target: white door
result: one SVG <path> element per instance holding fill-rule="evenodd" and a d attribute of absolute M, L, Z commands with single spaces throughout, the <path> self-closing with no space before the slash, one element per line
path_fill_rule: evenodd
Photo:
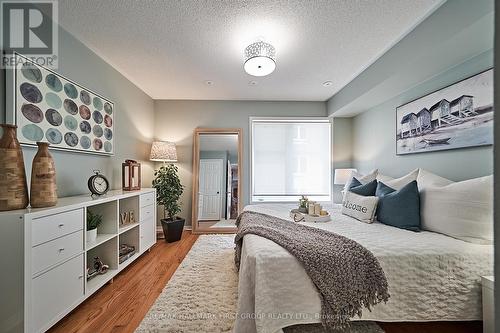
<path fill-rule="evenodd" d="M 223 163 L 223 159 L 200 159 L 199 176 L 199 191 L 198 220 L 220 220 L 222 204 L 222 197 Z"/>
<path fill-rule="evenodd" d="M 226 196 L 226 219 L 228 220 L 230 219 L 231 209 L 231 201 L 232 181 L 232 175 L 231 164 L 229 160 L 227 162 L 227 186 L 226 191 L 227 189 Z"/>

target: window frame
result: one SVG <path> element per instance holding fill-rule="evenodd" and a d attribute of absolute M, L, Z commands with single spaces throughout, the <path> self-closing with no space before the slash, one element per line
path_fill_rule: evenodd
<path fill-rule="evenodd" d="M 323 198 L 309 197 L 309 199 L 317 202 L 329 204 L 333 203 L 333 179 L 332 175 L 333 161 L 333 120 L 329 117 L 314 116 L 308 117 L 267 117 L 251 116 L 249 119 L 249 156 L 250 154 L 249 163 L 249 177 L 250 175 L 249 183 L 250 187 L 249 192 L 250 199 L 249 197 L 250 204 L 277 203 L 291 203 L 298 202 L 298 197 L 290 195 L 290 200 L 275 200 L 270 198 L 269 200 L 254 200 L 254 151 L 253 147 L 254 129 L 254 124 L 260 122 L 270 123 L 274 122 L 279 123 L 294 123 L 298 122 L 307 123 L 307 122 L 314 123 L 328 123 L 330 127 L 329 136 L 329 193 L 328 198 Z M 279 196 L 274 196 L 275 198 Z"/>

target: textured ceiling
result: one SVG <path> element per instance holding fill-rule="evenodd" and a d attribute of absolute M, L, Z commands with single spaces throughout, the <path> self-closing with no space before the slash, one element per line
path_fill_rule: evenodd
<path fill-rule="evenodd" d="M 324 101 L 344 86 L 442 3 L 442 0 L 264 0 L 242 1 L 188 0 L 183 1 L 165 0 L 59 0 L 59 20 L 62 26 L 93 50 L 154 99 L 196 99 L 289 100 Z M 243 51 L 245 46 L 259 39 L 272 43 L 277 50 L 277 70 L 267 77 L 257 78 L 247 75 L 243 69 Z M 327 88 L 321 84 L 326 81 L 333 81 Z M 207 80 L 213 81 L 213 85 L 206 85 Z"/>

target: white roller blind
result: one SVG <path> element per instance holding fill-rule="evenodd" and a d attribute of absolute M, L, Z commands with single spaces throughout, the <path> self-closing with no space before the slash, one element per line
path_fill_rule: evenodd
<path fill-rule="evenodd" d="M 252 174 L 252 201 L 256 202 L 263 201 L 272 201 L 276 202 L 289 201 L 297 201 L 301 195 L 307 195 L 310 199 L 320 201 L 331 201 L 331 124 L 328 118 L 297 119 L 275 118 L 251 118 Z"/>

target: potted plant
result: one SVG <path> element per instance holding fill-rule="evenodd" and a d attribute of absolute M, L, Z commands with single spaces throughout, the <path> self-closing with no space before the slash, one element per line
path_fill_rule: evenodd
<path fill-rule="evenodd" d="M 97 230 L 98 226 L 102 223 L 102 215 L 97 214 L 93 213 L 90 209 L 87 209 L 87 229 L 86 234 L 87 242 L 95 242 L 96 240 L 97 234 Z"/>
<path fill-rule="evenodd" d="M 308 207 L 309 201 L 307 197 L 303 195 L 302 196 L 300 200 L 299 198 L 299 211 L 302 213 L 307 213 L 308 211 Z"/>
<path fill-rule="evenodd" d="M 179 200 L 185 187 L 182 185 L 178 176 L 178 169 L 173 163 L 161 166 L 160 169 L 155 171 L 152 186 L 157 190 L 157 203 L 164 206 L 165 218 L 161 220 L 163 231 L 167 242 L 174 242 L 180 240 L 185 222 L 185 219 L 178 217 L 177 215 L 181 210 L 181 204 Z"/>

